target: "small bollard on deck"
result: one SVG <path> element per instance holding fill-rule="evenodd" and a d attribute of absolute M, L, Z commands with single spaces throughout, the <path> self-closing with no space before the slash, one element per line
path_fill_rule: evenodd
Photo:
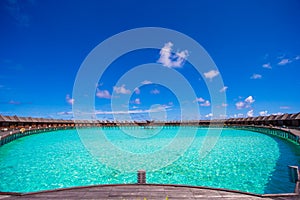
<path fill-rule="evenodd" d="M 300 178 L 299 174 L 299 170 L 298 166 L 288 166 L 289 168 L 289 178 L 291 182 L 295 183 L 300 180 L 299 178 Z"/>
<path fill-rule="evenodd" d="M 146 182 L 146 171 L 144 170 L 138 170 L 137 177 L 138 184 L 145 184 Z"/>

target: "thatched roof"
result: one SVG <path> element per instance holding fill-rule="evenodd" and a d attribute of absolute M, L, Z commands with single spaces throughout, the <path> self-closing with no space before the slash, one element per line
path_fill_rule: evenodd
<path fill-rule="evenodd" d="M 269 116 L 262 116 L 264 117 L 260 120 L 262 121 L 266 121 L 267 120 Z"/>
<path fill-rule="evenodd" d="M 265 120 L 267 121 L 271 121 L 275 119 L 276 115 L 272 115 L 268 116 Z"/>
<path fill-rule="evenodd" d="M 279 119 L 281 120 L 285 120 L 288 119 L 289 115 L 290 114 L 286 114 L 282 115 L 283 116 Z"/>
<path fill-rule="evenodd" d="M 275 120 L 280 120 L 282 117 L 282 115 L 276 115 L 274 119 Z"/>
<path fill-rule="evenodd" d="M 254 121 L 254 117 L 248 117 L 246 121 L 251 122 L 249 121 Z"/>
<path fill-rule="evenodd" d="M 5 122 L 5 121 L 4 117 L 0 114 L 0 122 Z"/>
<path fill-rule="evenodd" d="M 259 116 L 255 118 L 254 121 L 261 121 L 262 120 L 264 116 Z"/>
<path fill-rule="evenodd" d="M 15 119 L 13 117 L 9 116 L 3 116 L 3 118 L 4 118 L 6 122 L 15 122 Z"/>
<path fill-rule="evenodd" d="M 248 120 L 246 119 L 248 118 L 242 118 L 241 122 L 242 120 L 243 122 Z"/>
<path fill-rule="evenodd" d="M 296 117 L 295 115 L 293 119 L 296 120 L 294 119 L 299 120 L 300 120 L 300 112 L 296 114 Z"/>

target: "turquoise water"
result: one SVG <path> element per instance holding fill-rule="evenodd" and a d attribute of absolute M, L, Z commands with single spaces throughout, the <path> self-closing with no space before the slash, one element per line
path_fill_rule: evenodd
<path fill-rule="evenodd" d="M 277 138 L 254 132 L 229 129 L 223 129 L 213 149 L 203 158 L 199 158 L 199 150 L 203 144 L 208 129 L 204 128 L 186 127 L 179 140 L 184 141 L 191 137 L 190 133 L 196 130 L 196 134 L 191 145 L 177 160 L 154 170 L 147 169 L 147 183 L 180 184 L 224 188 L 255 193 L 276 193 L 293 192 L 294 186 L 288 179 L 288 165 L 299 165 L 300 159 L 300 151 L 299 147 Z M 75 129 L 71 130 L 64 130 L 44 133 L 21 138 L 5 145 L 0 148 L 0 191 L 21 192 L 28 192 L 77 186 L 81 186 L 97 184 L 136 183 L 136 173 L 121 170 L 122 165 L 122 161 L 118 156 L 108 153 L 109 149 L 102 148 L 101 156 L 113 160 L 115 164 L 121 167 L 115 168 L 102 160 L 98 159 L 87 151 Z M 97 141 L 98 135 L 105 135 L 106 139 L 123 151 L 133 152 L 133 154 L 143 154 L 146 162 L 155 163 L 155 159 L 147 160 L 147 153 L 163 149 L 169 144 L 176 135 L 177 128 L 163 128 L 158 134 L 154 129 L 133 128 L 128 127 L 124 130 L 132 135 L 121 134 L 118 128 L 109 128 L 102 132 L 98 128 L 84 130 L 91 141 Z M 134 167 L 135 163 L 127 162 L 128 165 Z"/>

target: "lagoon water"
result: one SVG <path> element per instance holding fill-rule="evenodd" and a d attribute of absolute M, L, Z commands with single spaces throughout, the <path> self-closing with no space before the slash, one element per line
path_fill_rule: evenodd
<path fill-rule="evenodd" d="M 103 138 L 120 152 L 125 152 L 131 155 L 142 155 L 145 162 L 154 163 L 167 159 L 168 151 L 171 152 L 170 145 L 175 138 L 179 142 L 190 140 L 191 144 L 185 149 L 176 149 L 176 145 L 172 147 L 172 152 L 177 151 L 176 158 L 165 162 L 160 166 L 151 168 L 151 164 L 145 166 L 147 173 L 147 183 L 178 184 L 223 188 L 262 194 L 267 193 L 280 193 L 293 192 L 295 185 L 289 182 L 287 165 L 299 165 L 300 159 L 300 147 L 278 138 L 251 131 L 228 129 L 223 129 L 218 137 L 207 134 L 208 128 L 188 127 L 181 127 L 182 135 L 178 136 L 179 127 L 156 127 L 149 129 L 142 127 L 117 127 L 115 128 L 91 128 L 81 129 L 79 135 L 76 129 L 53 131 L 21 138 L 0 147 L 0 191 L 19 192 L 29 192 L 77 186 L 83 186 L 99 184 L 136 183 L 136 172 L 125 169 L 127 167 L 135 169 L 137 163 L 129 161 L 124 165 L 121 154 L 115 155 L 113 150 L 108 149 L 109 145 L 104 146 Z M 211 136 L 216 142 L 204 156 L 200 157 L 201 148 Z M 91 146 L 99 144 L 100 149 L 97 156 L 88 150 Z M 88 140 L 94 142 L 87 145 L 86 138 L 81 137 L 83 133 L 88 135 Z M 158 156 L 154 157 L 146 156 L 151 153 Z M 160 151 L 166 154 L 155 153 Z M 167 158 L 158 157 L 162 155 Z"/>

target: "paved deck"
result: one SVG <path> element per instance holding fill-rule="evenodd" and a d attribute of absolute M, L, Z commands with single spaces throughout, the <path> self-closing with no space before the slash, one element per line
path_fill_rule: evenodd
<path fill-rule="evenodd" d="M 243 193 L 245 194 L 234 192 L 224 191 L 217 189 L 212 189 L 197 187 L 192 187 L 169 185 L 142 185 L 134 184 L 132 185 L 103 185 L 87 187 L 83 187 L 44 192 L 27 194 L 19 196 L 10 195 L 8 194 L 4 195 L 0 195 L 0 200 L 31 199 L 35 200 L 40 199 L 105 199 L 140 200 L 163 200 L 167 199 L 172 200 L 172 199 L 176 200 L 195 199 L 222 199 L 231 200 L 235 199 L 250 200 L 257 200 L 262 199 L 266 200 L 275 199 L 289 199 L 293 200 L 300 199 L 299 195 L 297 196 L 267 197 L 261 197 L 249 194 Z"/>

